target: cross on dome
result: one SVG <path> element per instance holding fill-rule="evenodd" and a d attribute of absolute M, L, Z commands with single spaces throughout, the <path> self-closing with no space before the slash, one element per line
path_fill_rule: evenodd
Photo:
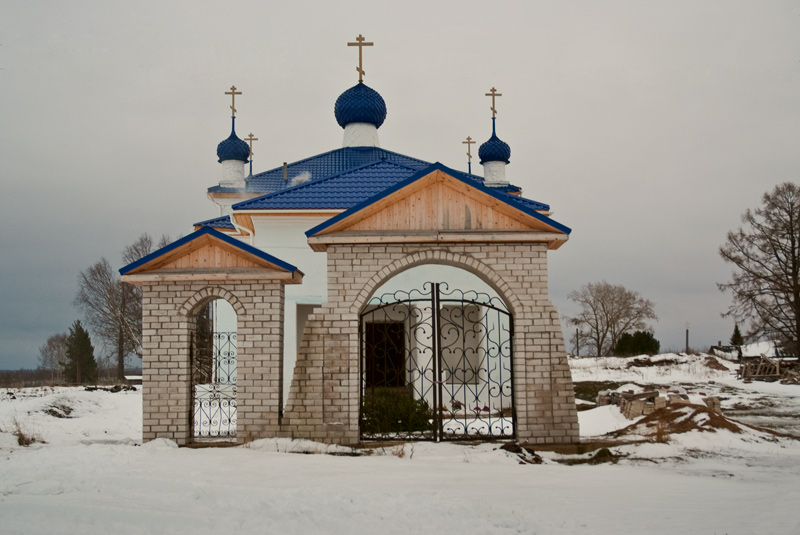
<path fill-rule="evenodd" d="M 492 107 L 491 105 L 492 117 L 494 118 L 496 117 L 495 98 L 495 97 L 499 97 L 503 95 L 501 93 L 497 93 L 495 88 L 493 86 L 488 94 L 487 92 L 484 96 L 491 96 L 492 100 Z"/>
<path fill-rule="evenodd" d="M 235 105 L 235 97 L 236 95 L 240 95 L 243 93 L 240 91 L 236 91 L 236 87 L 235 86 L 231 86 L 231 91 L 227 92 L 224 93 L 227 95 L 231 95 L 232 99 L 232 103 L 230 107 L 232 111 L 232 117 L 235 117 L 236 112 Z"/>
<path fill-rule="evenodd" d="M 366 73 L 363 69 L 363 54 L 362 56 L 364 46 L 372 46 L 375 44 L 371 42 L 365 42 L 365 38 L 360 34 L 359 34 L 355 42 L 348 42 L 347 45 L 350 46 L 357 46 L 359 50 L 359 64 L 357 68 L 357 72 L 359 73 L 359 83 L 363 83 L 363 75 Z"/>

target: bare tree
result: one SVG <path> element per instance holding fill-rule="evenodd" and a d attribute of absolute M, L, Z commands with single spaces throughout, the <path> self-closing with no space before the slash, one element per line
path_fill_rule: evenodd
<path fill-rule="evenodd" d="M 733 296 L 733 304 L 723 316 L 732 316 L 740 323 L 749 322 L 746 338 L 752 339 L 763 336 L 783 342 L 789 351 L 797 352 L 800 339 L 800 186 L 787 182 L 775 187 L 774 191 L 764 193 L 762 200 L 763 206 L 752 211 L 748 209 L 742 216 L 743 227 L 728 233 L 726 243 L 718 250 L 724 260 L 733 264 L 735 268 L 730 282 L 718 284 L 720 291 L 730 290 Z"/>
<path fill-rule="evenodd" d="M 139 287 L 121 282 L 117 272 L 105 257 L 80 273 L 78 279 L 78 291 L 74 302 L 85 314 L 87 323 L 102 342 L 105 349 L 116 353 L 117 371 L 117 380 L 124 380 L 124 365 L 126 356 L 133 354 L 141 357 L 142 305 L 141 291 Z M 124 264 L 129 264 L 149 254 L 153 248 L 153 239 L 147 234 L 142 234 L 135 242 L 124 249 L 122 256 Z M 163 235 L 157 247 L 165 246 L 170 239 Z"/>
<path fill-rule="evenodd" d="M 610 354 L 623 333 L 638 330 L 649 330 L 645 320 L 657 320 L 652 302 L 641 297 L 638 292 L 628 290 L 620 285 L 612 285 L 603 281 L 596 283 L 589 283 L 570 293 L 567 297 L 581 306 L 581 311 L 575 316 L 569 317 L 570 323 L 580 329 L 580 337 L 583 343 L 593 349 L 596 357 Z"/>
<path fill-rule="evenodd" d="M 60 333 L 49 337 L 45 343 L 40 347 L 39 364 L 39 369 L 49 372 L 51 383 L 60 382 L 62 377 L 62 369 L 66 362 L 67 340 L 68 336 L 64 333 Z"/>

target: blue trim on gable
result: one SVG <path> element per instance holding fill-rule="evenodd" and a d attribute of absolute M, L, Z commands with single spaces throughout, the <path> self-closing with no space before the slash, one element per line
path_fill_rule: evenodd
<path fill-rule="evenodd" d="M 118 270 L 121 276 L 168 253 L 206 234 L 208 234 L 247 253 L 262 259 L 292 273 L 299 270 L 294 266 L 256 248 L 220 232 L 210 227 L 205 227 L 172 243 Z"/>
<path fill-rule="evenodd" d="M 451 169 L 437 162 L 408 178 L 388 188 L 382 192 L 362 202 L 307 231 L 305 236 L 310 237 L 380 200 L 385 198 L 437 170 L 441 171 L 481 191 L 510 206 L 547 224 L 568 235 L 571 233 L 571 229 L 539 213 L 534 209 L 519 203 L 513 203 L 513 196 L 500 192 L 495 191 L 479 182 L 468 181 L 463 177 L 463 173 Z"/>

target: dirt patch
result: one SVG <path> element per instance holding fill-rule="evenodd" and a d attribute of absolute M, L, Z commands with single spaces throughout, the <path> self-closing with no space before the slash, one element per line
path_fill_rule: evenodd
<path fill-rule="evenodd" d="M 722 371 L 728 371 L 728 368 L 720 362 L 716 358 L 712 356 L 707 356 L 704 361 L 705 366 L 711 369 Z"/>
<path fill-rule="evenodd" d="M 134 386 L 117 384 L 111 387 L 90 386 L 86 386 L 85 390 L 89 392 L 99 391 L 103 391 L 111 393 L 125 392 L 130 391 L 137 391 L 137 388 Z"/>
<path fill-rule="evenodd" d="M 607 381 L 582 381 L 573 383 L 575 395 L 576 398 L 588 401 L 595 402 L 600 391 L 605 390 L 615 390 L 626 383 Z M 594 409 L 594 406 L 589 407 Z"/>
<path fill-rule="evenodd" d="M 638 422 L 615 432 L 613 436 L 620 437 L 631 435 L 639 435 L 648 436 L 659 442 L 667 442 L 669 435 L 684 433 L 697 430 L 715 432 L 719 429 L 725 429 L 734 433 L 741 433 L 742 429 L 735 423 L 703 406 L 697 405 L 682 405 L 678 406 L 669 406 L 655 410 Z"/>
<path fill-rule="evenodd" d="M 534 450 L 532 447 L 521 445 L 515 442 L 509 442 L 502 445 L 500 449 L 516 454 L 520 459 L 520 464 L 542 464 L 543 460 Z"/>
<path fill-rule="evenodd" d="M 620 458 L 622 458 L 626 456 L 612 453 L 609 449 L 604 447 L 598 450 L 592 457 L 577 459 L 558 459 L 555 461 L 561 464 L 572 465 L 588 464 L 593 465 L 608 463 L 616 464 Z"/>
<path fill-rule="evenodd" d="M 666 359 L 655 361 L 650 359 L 634 358 L 627 364 L 626 368 L 641 367 L 666 367 L 675 365 L 679 364 L 677 360 L 670 359 Z"/>
<path fill-rule="evenodd" d="M 63 404 L 54 404 L 43 411 L 49 415 L 58 418 L 71 418 L 71 413 L 73 412 L 73 408 L 67 405 Z"/>

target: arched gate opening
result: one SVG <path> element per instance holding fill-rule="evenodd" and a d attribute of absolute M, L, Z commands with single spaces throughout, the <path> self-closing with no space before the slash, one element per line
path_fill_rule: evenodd
<path fill-rule="evenodd" d="M 360 434 L 362 440 L 464 440 L 514 438 L 514 405 L 512 363 L 513 317 L 505 303 L 495 292 L 487 287 L 485 292 L 467 288 L 486 286 L 469 284 L 469 278 L 478 279 L 462 270 L 451 268 L 458 272 L 457 276 L 448 278 L 448 282 L 425 282 L 413 289 L 381 288 L 367 303 L 360 315 L 360 367 L 361 387 Z M 406 277 L 410 283 L 416 277 Z"/>
<path fill-rule="evenodd" d="M 194 441 L 206 439 L 232 439 L 236 438 L 237 414 L 236 388 L 237 374 L 237 315 L 230 303 L 224 299 L 218 298 L 210 300 L 198 308 L 194 315 L 193 329 L 190 333 L 190 358 L 192 406 L 191 427 Z"/>

